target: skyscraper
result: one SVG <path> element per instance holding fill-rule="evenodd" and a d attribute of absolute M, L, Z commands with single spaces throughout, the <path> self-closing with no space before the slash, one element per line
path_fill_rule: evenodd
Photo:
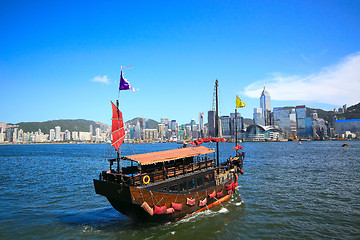
<path fill-rule="evenodd" d="M 195 119 L 192 119 L 190 123 L 191 127 L 191 131 L 194 131 L 194 125 L 196 124 Z"/>
<path fill-rule="evenodd" d="M 296 106 L 296 113 L 297 131 L 298 137 L 306 137 L 305 131 L 306 127 L 305 121 L 306 117 L 306 106 L 304 105 L 300 105 L 302 106 Z"/>
<path fill-rule="evenodd" d="M 50 141 L 54 141 L 55 139 L 55 130 L 54 129 L 50 129 L 49 135 L 49 139 Z"/>
<path fill-rule="evenodd" d="M 238 111 L 237 113 L 236 119 L 237 123 L 237 127 L 238 137 L 239 135 L 240 137 L 241 131 L 243 128 L 243 124 L 241 115 Z M 235 127 L 236 129 L 235 118 L 235 113 L 230 113 L 231 123 L 230 122 L 231 135 L 236 135 L 236 131 Z"/>
<path fill-rule="evenodd" d="M 205 113 L 201 112 L 199 114 L 199 124 L 200 138 L 203 138 L 204 136 L 204 114 Z"/>
<path fill-rule="evenodd" d="M 215 128 L 215 111 L 211 110 L 209 111 L 208 112 L 208 128 L 209 136 L 216 137 Z"/>
<path fill-rule="evenodd" d="M 61 134 L 60 136 L 61 131 L 61 127 L 60 126 L 56 126 L 55 129 L 55 139 L 56 141 L 60 141 L 61 139 Z"/>
<path fill-rule="evenodd" d="M 90 125 L 89 127 L 89 131 L 92 136 L 93 134 L 93 125 Z"/>
<path fill-rule="evenodd" d="M 221 122 L 220 129 L 221 127 L 222 136 L 226 136 L 230 137 L 231 133 L 231 118 L 228 116 L 221 116 L 220 118 Z"/>
<path fill-rule="evenodd" d="M 270 94 L 266 90 L 264 84 L 264 88 L 261 94 L 260 101 L 260 108 L 262 108 L 263 114 L 262 113 L 264 120 L 265 124 L 264 125 L 266 126 L 271 125 L 271 109 L 270 98 Z"/>
<path fill-rule="evenodd" d="M 253 119 L 255 124 L 264 125 L 265 125 L 265 123 L 263 113 L 263 109 L 261 108 L 254 108 Z"/>

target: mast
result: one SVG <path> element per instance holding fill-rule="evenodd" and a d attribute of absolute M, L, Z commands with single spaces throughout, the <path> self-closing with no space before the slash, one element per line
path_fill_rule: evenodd
<path fill-rule="evenodd" d="M 118 149 L 117 152 L 117 173 L 120 173 L 120 154 Z M 116 106 L 118 110 L 119 108 L 119 100 L 116 100 Z M 120 90 L 119 93 L 120 95 Z"/>
<path fill-rule="evenodd" d="M 215 85 L 216 101 L 216 108 L 215 123 L 215 127 L 216 137 L 219 138 L 219 134 L 218 117 L 218 80 L 216 79 Z M 219 174 L 219 143 L 217 140 L 216 145 L 216 150 L 217 166 L 217 174 Z"/>

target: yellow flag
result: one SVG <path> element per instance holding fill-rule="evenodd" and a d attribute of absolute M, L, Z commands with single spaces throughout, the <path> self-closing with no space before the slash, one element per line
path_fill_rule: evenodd
<path fill-rule="evenodd" d="M 236 108 L 240 108 L 245 107 L 245 105 L 236 94 Z"/>

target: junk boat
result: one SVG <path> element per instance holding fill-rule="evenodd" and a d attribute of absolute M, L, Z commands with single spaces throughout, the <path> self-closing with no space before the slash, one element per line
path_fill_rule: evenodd
<path fill-rule="evenodd" d="M 123 141 L 125 134 L 123 123 L 122 114 L 118 108 L 118 101 L 116 106 L 111 102 L 113 111 L 112 126 L 112 146 L 117 150 L 117 158 L 109 160 L 110 170 L 100 172 L 99 179 L 93 179 L 96 193 L 105 196 L 113 207 L 121 213 L 137 220 L 164 221 L 175 221 L 190 215 L 210 208 L 228 200 L 237 188 L 239 173 L 244 173 L 242 169 L 245 152 L 237 152 L 242 148 L 239 144 L 234 147 L 236 155 L 220 165 L 219 156 L 219 142 L 225 140 L 212 137 L 195 140 L 191 143 L 192 147 L 185 146 L 178 149 L 125 156 L 120 157 L 119 148 Z M 216 112 L 215 129 L 218 133 L 218 115 L 217 92 L 218 80 L 215 84 L 216 94 Z M 214 149 L 199 145 L 204 142 L 216 142 L 216 153 Z M 124 81 L 121 70 L 120 83 Z"/>

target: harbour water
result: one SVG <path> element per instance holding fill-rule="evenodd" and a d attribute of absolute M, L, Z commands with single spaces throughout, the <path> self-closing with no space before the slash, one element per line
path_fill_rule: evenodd
<path fill-rule="evenodd" d="M 224 204 L 177 222 L 156 225 L 152 223 L 138 223 L 122 215 L 113 209 L 105 198 L 95 194 L 92 179 L 97 178 L 100 171 L 108 169 L 108 163 L 105 158 L 115 154 L 109 144 L 0 145 L 0 239 L 161 239 L 329 239 L 360 239 L 360 141 L 350 141 L 347 148 L 341 147 L 344 142 L 338 141 L 318 142 L 303 142 L 302 146 L 295 142 L 257 143 L 241 143 L 247 153 L 244 165 L 245 174 L 239 178 L 239 193 L 235 194 Z M 168 143 L 160 144 L 122 144 L 122 155 L 177 148 L 181 145 Z M 233 144 L 221 143 L 220 147 L 223 159 L 233 154 Z"/>

